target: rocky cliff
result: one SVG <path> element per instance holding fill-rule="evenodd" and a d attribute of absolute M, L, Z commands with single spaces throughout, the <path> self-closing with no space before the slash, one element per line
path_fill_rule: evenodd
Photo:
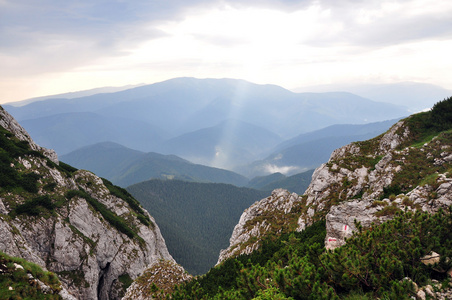
<path fill-rule="evenodd" d="M 352 143 L 334 151 L 328 162 L 317 168 L 313 174 L 311 183 L 304 194 L 300 196 L 283 190 L 275 190 L 271 196 L 256 203 L 244 212 L 232 235 L 229 248 L 221 251 L 219 263 L 229 257 L 241 254 L 247 254 L 258 248 L 263 236 L 278 234 L 282 231 L 288 231 L 295 226 L 297 231 L 301 231 L 318 220 L 325 219 L 327 232 L 325 243 L 326 249 L 332 249 L 342 245 L 357 229 L 355 222 L 360 222 L 365 229 L 373 223 L 381 223 L 394 217 L 397 211 L 411 211 L 420 210 L 434 214 L 441 208 L 448 208 L 452 203 L 452 131 L 447 127 L 438 127 L 430 111 L 428 113 L 414 115 L 393 125 L 389 131 L 371 140 Z M 278 220 L 282 224 L 276 229 L 269 225 Z M 297 215 L 295 222 L 293 214 Z"/>
<path fill-rule="evenodd" d="M 139 276 L 145 269 L 161 260 L 174 261 L 167 250 L 164 240 L 154 220 L 129 193 L 87 171 L 75 169 L 63 163 L 59 163 L 55 152 L 42 148 L 35 144 L 25 130 L 4 110 L 0 107 L 0 160 L 1 166 L 0 187 L 0 250 L 10 255 L 24 258 L 56 273 L 65 288 L 77 299 L 120 299 L 131 281 Z"/>

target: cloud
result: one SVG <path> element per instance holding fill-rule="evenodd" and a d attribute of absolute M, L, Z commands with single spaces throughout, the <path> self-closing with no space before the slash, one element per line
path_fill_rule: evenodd
<path fill-rule="evenodd" d="M 375 52 L 389 47 L 394 58 L 403 56 L 403 61 L 409 63 L 406 50 L 422 62 L 417 42 L 450 40 L 452 36 L 452 2 L 425 0 L 342 0 L 171 0 L 159 1 L 137 0 L 89 0 L 68 1 L 46 0 L 0 0 L 0 58 L 2 62 L 0 81 L 13 80 L 35 80 L 33 86 L 58 78 L 57 82 L 45 85 L 60 84 L 63 79 L 83 87 L 79 80 L 101 84 L 115 75 L 118 79 L 108 85 L 116 85 L 120 79 L 124 84 L 162 80 L 178 76 L 217 77 L 237 77 L 260 83 L 271 83 L 288 86 L 318 77 L 324 83 L 339 77 L 344 79 L 343 73 L 361 72 L 364 62 L 375 61 Z M 419 69 L 419 74 L 430 74 L 427 69 Z M 424 54 L 428 53 L 430 46 L 423 44 Z M 381 70 L 368 70 L 379 77 Z M 356 73 L 355 78 L 361 78 L 363 73 Z M 395 46 L 410 44 L 402 49 Z M 323 68 L 322 75 L 314 73 Z M 137 80 L 124 82 L 124 78 Z M 437 64 L 437 71 L 444 67 Z M 128 74 L 120 73 L 128 69 Z M 1 90 L 6 87 L 0 83 Z M 353 66 L 346 64 L 351 61 Z"/>
<path fill-rule="evenodd" d="M 449 16 L 452 12 L 452 3 L 447 1 L 439 3 L 428 0 L 409 0 L 403 1 L 321 1 L 321 7 L 330 11 L 328 23 L 340 25 L 335 27 L 340 29 L 330 33 L 326 32 L 317 35 L 307 43 L 324 47 L 345 44 L 361 47 L 379 47 L 429 39 L 448 39 L 452 37 L 452 20 Z"/>
<path fill-rule="evenodd" d="M 302 169 L 300 167 L 296 166 L 279 166 L 271 164 L 266 164 L 268 165 L 263 166 L 264 171 L 270 174 L 277 173 L 281 173 L 285 175 L 289 175 L 297 173 L 302 171 Z"/>

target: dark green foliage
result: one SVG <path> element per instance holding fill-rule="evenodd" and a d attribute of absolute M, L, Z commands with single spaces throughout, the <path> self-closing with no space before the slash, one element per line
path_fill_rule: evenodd
<path fill-rule="evenodd" d="M 378 226 L 374 225 L 365 230 L 357 223 L 358 231 L 345 245 L 332 251 L 325 251 L 323 247 L 324 223 L 320 222 L 308 228 L 302 233 L 283 235 L 274 242 L 266 242 L 263 247 L 250 255 L 233 258 L 214 268 L 205 275 L 178 287 L 173 295 L 173 299 L 235 299 L 267 299 L 266 296 L 273 295 L 278 299 L 292 298 L 297 299 L 338 299 L 353 295 L 365 295 L 365 299 L 408 299 L 415 294 L 412 285 L 405 277 L 409 278 L 421 286 L 427 284 L 429 279 L 446 280 L 447 274 L 435 271 L 435 269 L 449 269 L 452 264 L 446 257 L 452 257 L 452 209 L 431 215 L 422 212 L 410 213 L 398 213 L 394 219 Z M 441 255 L 440 264 L 433 266 L 425 266 L 419 259 L 433 250 Z"/>
<path fill-rule="evenodd" d="M 118 279 L 123 285 L 124 290 L 128 288 L 133 282 L 133 280 L 130 276 L 130 275 L 126 273 L 119 276 Z"/>
<path fill-rule="evenodd" d="M 39 176 L 33 172 L 23 173 L 19 173 L 16 168 L 12 168 L 11 165 L 15 163 L 15 159 L 21 156 L 24 157 L 30 155 L 42 157 L 42 154 L 36 151 L 32 151 L 27 141 L 20 141 L 16 138 L 8 131 L 2 127 L 0 127 L 0 187 L 7 190 L 11 190 L 16 188 L 20 188 L 30 193 L 38 193 L 38 188 L 37 183 Z"/>
<path fill-rule="evenodd" d="M 102 215 L 107 222 L 108 222 L 119 231 L 125 234 L 130 238 L 138 237 L 136 233 L 131 229 L 123 219 L 112 212 L 106 206 L 90 196 L 89 194 L 84 191 L 80 190 L 69 190 L 65 195 L 67 199 L 71 199 L 76 196 L 83 198 L 97 211 Z"/>
<path fill-rule="evenodd" d="M 284 265 L 294 256 L 302 256 L 307 254 L 312 245 L 318 245 L 323 242 L 326 234 L 324 221 L 320 221 L 312 225 L 302 232 L 294 232 L 281 235 L 279 238 L 273 237 L 269 237 L 264 240 L 262 246 L 257 250 L 248 255 L 242 255 L 225 261 L 221 264 L 213 268 L 206 274 L 180 287 L 178 293 L 182 295 L 176 299 L 188 299 L 196 294 L 205 297 L 210 298 L 224 291 L 235 290 L 241 290 L 245 286 L 243 293 L 247 294 L 251 297 L 244 297 L 250 299 L 259 289 L 254 286 L 260 284 L 250 281 L 248 277 L 257 276 L 257 273 L 268 272 L 264 269 L 273 269 L 277 265 Z M 245 272 L 253 272 L 253 275 L 245 276 Z M 260 273 L 259 277 L 264 276 Z"/>
<path fill-rule="evenodd" d="M 408 125 L 410 130 L 410 138 L 408 143 L 404 143 L 398 147 L 403 148 L 417 142 L 425 142 L 429 140 L 440 132 L 448 130 L 452 128 L 452 97 L 448 98 L 438 102 L 434 105 L 431 111 L 415 114 L 406 119 Z"/>
<path fill-rule="evenodd" d="M 429 126 L 434 127 L 438 131 L 443 131 L 452 128 L 452 97 L 443 100 L 436 103 L 433 107 L 430 115 Z"/>
<path fill-rule="evenodd" d="M 430 215 L 418 212 L 414 214 L 410 213 L 399 214 L 393 220 L 365 231 L 347 241 L 347 245 L 327 254 L 321 258 L 326 268 L 329 280 L 335 283 L 336 288 L 348 291 L 360 286 L 364 291 L 371 291 L 378 294 L 390 293 L 394 295 L 402 293 L 408 294 L 411 289 L 409 285 L 399 283 L 402 278 L 408 277 L 420 285 L 426 284 L 427 280 L 432 277 L 439 279 L 444 279 L 445 275 L 437 272 L 421 263 L 420 258 L 432 251 L 439 253 L 444 257 L 451 257 L 452 253 L 450 246 L 452 246 L 450 227 L 452 223 L 452 216 L 451 211 L 446 213 L 441 211 L 434 215 Z M 444 260 L 441 264 L 443 268 L 449 268 L 452 264 Z"/>
<path fill-rule="evenodd" d="M 190 274 L 204 274 L 217 262 L 219 251 L 228 247 L 230 236 L 243 211 L 256 201 L 268 196 L 268 193 L 247 188 L 241 188 L 231 185 L 223 184 L 186 182 L 175 180 L 164 181 L 160 180 L 151 180 L 128 187 L 127 189 L 151 214 L 155 219 L 161 231 L 170 252 L 177 262 L 181 264 Z"/>
<path fill-rule="evenodd" d="M 396 196 L 403 192 L 402 191 L 399 185 L 395 184 L 396 185 L 393 185 L 386 187 L 383 188 L 383 194 L 380 196 L 380 200 L 382 200 L 386 198 L 389 198 L 389 196 L 394 195 Z"/>
<path fill-rule="evenodd" d="M 55 182 L 51 182 L 43 186 L 43 189 L 46 191 L 53 192 L 57 186 L 57 183 Z"/>
<path fill-rule="evenodd" d="M 17 214 L 26 214 L 32 216 L 36 216 L 43 212 L 43 208 L 45 210 L 51 211 L 56 207 L 48 195 L 43 195 L 45 196 L 40 196 L 27 201 L 23 204 L 17 206 L 14 211 Z"/>
<path fill-rule="evenodd" d="M 70 165 L 60 161 L 59 164 L 60 169 L 61 169 L 66 173 L 70 175 L 73 175 L 71 174 L 78 170 L 77 168 L 73 167 Z"/>
<path fill-rule="evenodd" d="M 277 173 L 266 176 L 261 177 L 257 177 L 253 179 L 249 182 L 248 187 L 270 192 L 275 189 L 280 188 L 286 189 L 292 192 L 299 194 L 303 194 L 309 185 L 311 181 L 313 170 L 310 170 L 305 172 L 286 177 L 286 176 L 280 173 Z"/>
<path fill-rule="evenodd" d="M 26 173 L 21 175 L 21 185 L 23 189 L 31 193 L 37 193 L 38 191 L 37 183 L 39 178 L 41 176 L 35 173 Z"/>
<path fill-rule="evenodd" d="M 103 184 L 107 187 L 111 194 L 126 201 L 129 205 L 137 214 L 137 216 L 141 223 L 142 223 L 147 226 L 151 225 L 151 221 L 149 217 L 145 214 L 139 202 L 126 190 L 120 187 L 113 185 L 111 182 L 104 178 L 102 178 Z"/>

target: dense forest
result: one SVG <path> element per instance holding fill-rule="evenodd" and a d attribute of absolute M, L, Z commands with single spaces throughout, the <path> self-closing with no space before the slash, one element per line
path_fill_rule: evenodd
<path fill-rule="evenodd" d="M 417 286 L 432 285 L 435 292 L 449 287 L 450 278 L 446 271 L 452 268 L 452 243 L 452 207 L 433 214 L 429 214 L 420 210 L 412 211 L 398 209 L 391 220 L 365 228 L 355 221 L 357 230 L 344 246 L 328 251 L 324 246 L 326 230 L 324 220 L 318 221 L 301 232 L 281 232 L 268 235 L 263 239 L 262 247 L 250 254 L 231 258 L 211 269 L 208 273 L 176 287 L 172 295 L 165 295 L 155 288 L 154 297 L 162 299 L 166 297 L 173 299 L 253 299 L 257 300 L 286 299 L 409 299 L 416 296 Z M 412 148 L 430 141 L 435 137 L 449 134 L 452 124 L 449 112 L 452 112 L 452 97 L 437 103 L 431 111 L 414 115 L 406 120 L 410 136 L 400 148 L 408 146 Z M 434 252 L 439 253 L 440 261 L 431 265 L 423 262 L 425 256 Z M 391 186 L 384 190 L 384 194 L 397 194 L 401 190 L 393 190 Z M 411 190 L 419 184 L 419 176 L 413 176 Z M 447 177 L 452 177 L 450 168 Z"/>
<path fill-rule="evenodd" d="M 268 196 L 269 193 L 248 188 L 240 188 L 229 184 L 188 182 L 176 180 L 160 180 L 154 179 L 127 187 L 127 189 L 155 219 L 161 231 L 171 255 L 191 274 L 203 274 L 216 264 L 220 250 L 228 247 L 231 234 L 243 211 L 256 201 Z"/>

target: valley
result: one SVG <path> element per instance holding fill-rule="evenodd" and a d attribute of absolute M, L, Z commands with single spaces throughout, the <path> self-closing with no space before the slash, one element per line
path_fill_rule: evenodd
<path fill-rule="evenodd" d="M 180 78 L 156 84 L 78 98 L 43 99 L 20 106 L 6 108 L 14 112 L 23 127 L 2 108 L 0 217 L 2 232 L 0 250 L 9 255 L 21 257 L 55 273 L 59 281 L 51 279 L 53 293 L 64 299 L 144 299 L 169 295 L 174 299 L 309 299 L 351 299 L 354 294 L 360 299 L 419 297 L 434 285 L 437 294 L 448 293 L 450 245 L 451 166 L 450 141 L 452 98 L 437 102 L 430 111 L 411 115 L 402 107 L 380 103 L 346 93 L 294 93 L 272 85 L 258 85 L 236 80 L 200 80 L 192 78 Z M 432 252 L 442 257 L 432 266 L 421 262 Z M 291 109 L 275 111 L 278 100 Z M 8 264 L 7 271 L 13 273 L 9 256 L 1 256 Z M 379 257 L 377 263 L 365 254 L 370 252 Z M 169 112 L 163 103 L 182 110 Z M 348 262 L 340 256 L 354 257 Z M 57 151 L 46 149 L 53 144 Z M 174 275 L 173 284 L 166 279 Z"/>

